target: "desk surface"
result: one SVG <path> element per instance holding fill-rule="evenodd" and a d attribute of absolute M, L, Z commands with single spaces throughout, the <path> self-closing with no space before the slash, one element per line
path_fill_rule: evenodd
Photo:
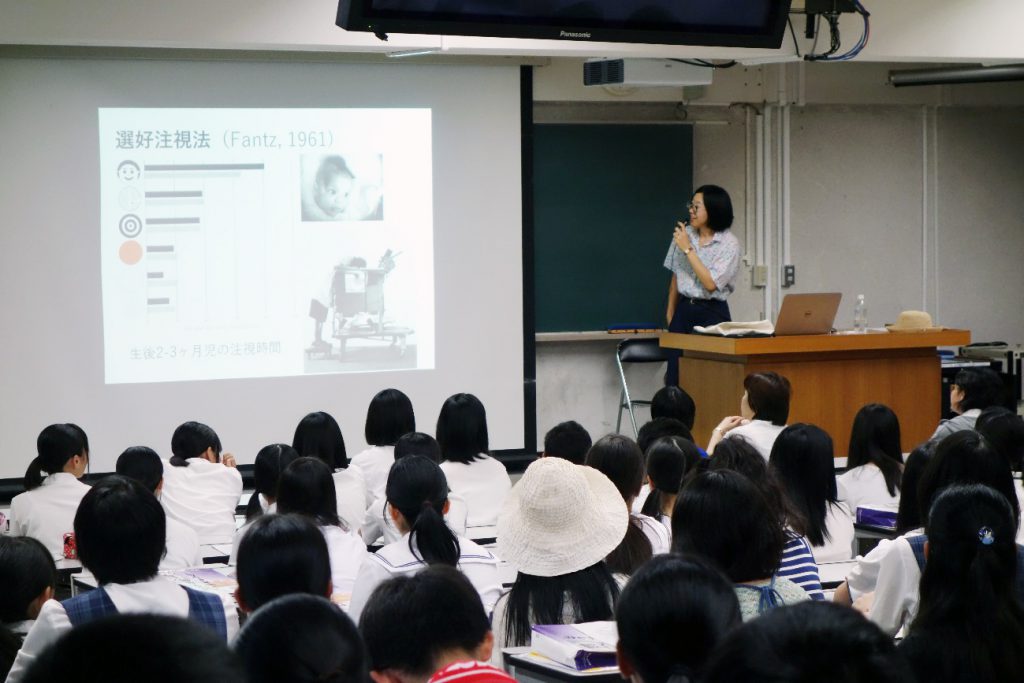
<path fill-rule="evenodd" d="M 907 333 L 872 332 L 860 334 L 806 335 L 775 337 L 737 338 L 675 333 L 661 334 L 661 346 L 705 353 L 735 356 L 798 353 L 817 353 L 884 350 L 895 349 L 915 349 L 944 346 L 958 346 L 970 343 L 970 330 L 948 329 L 935 332 Z"/>

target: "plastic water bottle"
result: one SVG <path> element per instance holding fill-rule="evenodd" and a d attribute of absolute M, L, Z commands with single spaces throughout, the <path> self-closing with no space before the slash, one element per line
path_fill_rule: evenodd
<path fill-rule="evenodd" d="M 860 293 L 857 297 L 857 302 L 854 311 L 854 332 L 863 334 L 867 332 L 867 308 L 864 295 Z"/>

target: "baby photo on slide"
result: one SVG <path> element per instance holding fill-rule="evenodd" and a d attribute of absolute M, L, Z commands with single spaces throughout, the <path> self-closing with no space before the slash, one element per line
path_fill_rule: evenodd
<path fill-rule="evenodd" d="M 302 154 L 300 161 L 301 220 L 305 222 L 344 221 L 379 221 L 383 219 L 383 159 L 381 154 L 332 154 Z"/>

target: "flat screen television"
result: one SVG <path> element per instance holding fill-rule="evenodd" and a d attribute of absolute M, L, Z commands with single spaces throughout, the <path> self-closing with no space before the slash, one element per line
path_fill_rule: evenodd
<path fill-rule="evenodd" d="M 780 48 L 791 0 L 340 0 L 336 23 L 346 30 L 372 32 L 385 41 L 388 33 L 450 35 L 591 41 L 764 48 Z"/>

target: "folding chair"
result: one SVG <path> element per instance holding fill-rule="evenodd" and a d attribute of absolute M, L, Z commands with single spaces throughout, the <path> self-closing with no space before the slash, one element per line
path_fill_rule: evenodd
<path fill-rule="evenodd" d="M 666 351 L 659 346 L 659 338 L 650 339 L 627 339 L 617 344 L 616 359 L 621 385 L 620 401 L 616 426 L 616 432 L 620 431 L 623 409 L 628 410 L 635 437 L 639 435 L 633 406 L 651 406 L 651 400 L 638 400 L 632 399 L 627 385 L 623 363 L 665 363 L 668 357 Z"/>

